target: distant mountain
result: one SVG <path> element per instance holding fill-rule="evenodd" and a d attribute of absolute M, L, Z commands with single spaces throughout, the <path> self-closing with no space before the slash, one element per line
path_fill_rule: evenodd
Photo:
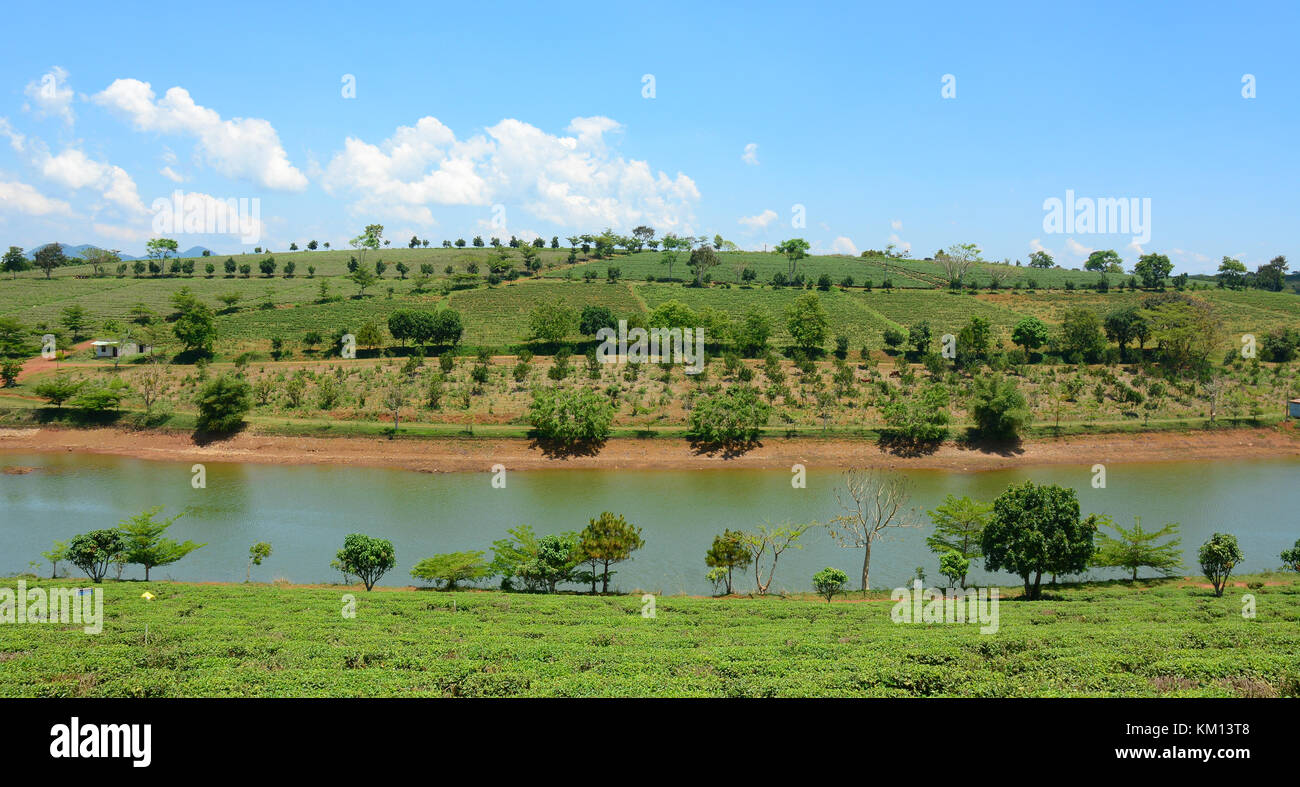
<path fill-rule="evenodd" d="M 60 243 L 65 255 L 70 258 L 80 257 L 86 250 L 100 248 L 92 244 L 81 244 L 75 245 Z M 201 257 L 205 251 L 211 251 L 204 246 L 194 246 L 178 254 L 180 258 Z M 146 256 L 135 256 L 125 253 L 119 252 L 120 258 L 124 261 L 133 261 L 139 259 L 146 259 Z M 37 251 L 51 244 L 46 243 L 26 251 L 28 259 L 32 259 Z"/>

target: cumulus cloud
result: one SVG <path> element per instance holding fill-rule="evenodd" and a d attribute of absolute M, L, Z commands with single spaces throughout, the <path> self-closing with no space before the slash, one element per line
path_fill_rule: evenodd
<path fill-rule="evenodd" d="M 819 242 L 811 249 L 811 253 L 817 255 L 825 254 L 859 256 L 859 251 L 855 244 L 846 236 L 837 236 L 832 242 L 828 248 L 822 247 Z"/>
<path fill-rule="evenodd" d="M 173 170 L 171 166 L 165 166 L 158 172 L 160 174 L 176 183 L 180 183 L 184 182 L 185 178 L 174 170 Z"/>
<path fill-rule="evenodd" d="M 496 204 L 515 204 L 539 219 L 570 227 L 626 227 L 647 223 L 668 231 L 689 226 L 699 193 L 692 179 L 679 172 L 674 178 L 663 172 L 653 172 L 646 162 L 623 158 L 610 150 L 606 137 L 622 128 L 615 120 L 602 117 L 574 118 L 563 136 L 553 135 L 517 119 L 504 119 L 481 134 L 459 141 L 452 130 L 433 117 L 423 117 L 413 126 L 402 126 L 388 139 L 376 144 L 350 137 L 326 166 L 321 184 L 329 194 L 356 194 L 351 209 L 355 214 L 388 216 L 425 225 L 434 223 L 431 206 L 486 206 Z"/>
<path fill-rule="evenodd" d="M 178 87 L 168 89 L 162 99 L 155 100 L 155 93 L 149 83 L 133 79 L 117 79 L 94 98 L 95 102 L 110 108 L 129 119 L 138 130 L 189 135 L 197 139 L 198 149 L 207 163 L 223 175 L 250 180 L 267 188 L 290 191 L 302 191 L 308 183 L 305 175 L 291 164 L 274 128 L 268 121 L 256 118 L 223 119 L 215 110 L 196 104 L 186 89 Z"/>
<path fill-rule="evenodd" d="M 47 197 L 28 184 L 15 181 L 0 181 L 0 211 L 11 211 L 32 216 L 61 215 L 71 215 L 70 205 L 64 201 Z"/>
<path fill-rule="evenodd" d="M 147 212 L 140 198 L 136 184 L 127 172 L 121 167 L 92 159 L 79 149 L 69 148 L 56 155 L 52 155 L 42 147 L 36 151 L 35 162 L 47 179 L 73 190 L 92 188 L 129 214 L 143 214 Z"/>
<path fill-rule="evenodd" d="M 1086 257 L 1091 254 L 1095 249 L 1085 246 L 1072 238 L 1067 238 L 1066 243 L 1067 250 L 1072 254 L 1078 257 Z"/>
<path fill-rule="evenodd" d="M 769 208 L 756 215 L 739 218 L 738 223 L 752 229 L 761 229 L 766 227 L 778 218 L 778 214 Z"/>
<path fill-rule="evenodd" d="M 895 233 L 891 233 L 889 237 L 889 242 L 894 244 L 900 250 L 907 253 L 910 253 L 912 246 L 910 242 L 902 240 L 899 235 Z"/>
<path fill-rule="evenodd" d="M 75 115 L 72 106 L 74 92 L 67 82 L 68 71 L 55 65 L 51 70 L 27 85 L 24 92 L 30 102 L 26 107 L 33 110 L 38 117 L 61 117 L 68 125 L 74 121 Z"/>
<path fill-rule="evenodd" d="M 747 164 L 752 166 L 760 164 L 757 156 L 758 144 L 752 142 L 745 145 L 741 159 Z"/>
<path fill-rule="evenodd" d="M 896 219 L 891 221 L 891 228 L 895 231 L 901 231 L 903 227 L 902 221 Z"/>

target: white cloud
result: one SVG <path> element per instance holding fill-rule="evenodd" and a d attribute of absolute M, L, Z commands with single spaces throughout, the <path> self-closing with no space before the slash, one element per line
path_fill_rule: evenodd
<path fill-rule="evenodd" d="M 185 89 L 178 87 L 169 88 L 162 99 L 155 101 L 155 95 L 149 83 L 133 79 L 118 79 L 93 98 L 95 102 L 113 109 L 129 118 L 138 130 L 193 135 L 198 141 L 198 147 L 207 163 L 223 175 L 251 180 L 267 188 L 290 191 L 302 191 L 307 185 L 307 177 L 291 164 L 274 128 L 268 121 L 256 118 L 235 118 L 224 121 L 216 111 L 196 104 Z"/>
<path fill-rule="evenodd" d="M 1067 238 L 1066 243 L 1067 250 L 1072 254 L 1078 257 L 1086 257 L 1094 251 L 1092 247 L 1087 247 L 1072 238 Z"/>
<path fill-rule="evenodd" d="M 185 177 L 173 170 L 171 166 L 165 166 L 158 172 L 160 174 L 176 183 L 182 183 L 185 181 Z"/>
<path fill-rule="evenodd" d="M 12 149 L 17 152 L 22 153 L 25 151 L 25 135 L 14 131 L 7 118 L 0 117 L 0 134 L 8 138 Z"/>
<path fill-rule="evenodd" d="M 900 236 L 895 233 L 891 233 L 888 240 L 904 252 L 910 253 L 912 247 L 910 243 L 901 239 Z"/>
<path fill-rule="evenodd" d="M 837 236 L 831 244 L 829 248 L 822 248 L 819 244 L 815 244 L 810 253 L 817 255 L 824 254 L 831 254 L 855 256 L 859 256 L 859 251 L 855 244 L 846 236 Z"/>
<path fill-rule="evenodd" d="M 1031 252 L 1044 251 L 1049 251 L 1042 244 L 1040 238 L 1030 240 L 1029 245 Z"/>
<path fill-rule="evenodd" d="M 64 201 L 47 197 L 43 195 L 30 185 L 15 181 L 0 181 L 0 210 L 12 210 L 26 215 L 41 216 L 56 214 L 61 215 L 71 215 L 70 205 Z"/>
<path fill-rule="evenodd" d="M 746 226 L 752 229 L 760 229 L 765 228 L 772 222 L 778 218 L 778 214 L 774 211 L 770 209 L 766 209 L 759 214 L 753 216 L 743 217 L 738 220 L 739 224 Z"/>
<path fill-rule="evenodd" d="M 72 107 L 74 92 L 67 83 L 67 70 L 55 65 L 51 70 L 27 85 L 24 92 L 34 107 L 34 111 L 38 117 L 60 117 L 69 125 L 76 119 Z"/>
<path fill-rule="evenodd" d="M 896 219 L 891 221 L 891 228 L 895 231 L 901 231 L 903 227 L 902 221 Z"/>
<path fill-rule="evenodd" d="M 628 227 L 647 222 L 667 232 L 689 228 L 692 204 L 700 198 L 693 180 L 681 173 L 671 178 L 663 172 L 654 173 L 645 161 L 627 160 L 611 152 L 605 136 L 622 128 L 617 122 L 605 117 L 574 118 L 567 130 L 572 136 L 555 136 L 516 119 L 506 119 L 486 129 L 486 134 L 461 140 L 435 117 L 423 117 L 412 127 L 399 127 L 392 137 L 376 145 L 348 137 L 343 150 L 335 155 L 324 170 L 322 184 L 327 192 L 357 194 L 351 209 L 355 214 L 388 216 L 424 225 L 435 223 L 430 205 L 476 206 L 517 205 L 537 218 L 570 227 Z"/>
<path fill-rule="evenodd" d="M 745 145 L 742 157 L 742 161 L 751 166 L 760 164 L 757 156 L 758 144 L 752 142 Z"/>
<path fill-rule="evenodd" d="M 91 159 L 79 149 L 69 148 L 55 156 L 48 153 L 42 146 L 35 156 L 35 162 L 47 179 L 74 190 L 93 187 L 106 199 L 116 204 L 128 213 L 143 214 L 147 212 L 140 198 L 136 184 L 127 172 L 120 167 Z"/>

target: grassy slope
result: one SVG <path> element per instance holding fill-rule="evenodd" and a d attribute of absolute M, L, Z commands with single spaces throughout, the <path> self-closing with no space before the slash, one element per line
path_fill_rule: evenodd
<path fill-rule="evenodd" d="M 1241 618 L 1243 588 L 1231 588 L 1223 598 L 1181 581 L 1064 587 L 1036 604 L 1003 600 L 998 633 L 984 636 L 972 625 L 893 625 L 888 600 L 829 604 L 812 598 L 716 599 L 660 597 L 655 619 L 642 618 L 640 596 L 605 597 L 508 595 L 496 592 L 411 592 L 326 588 L 150 583 L 155 601 L 141 599 L 145 583 L 105 583 L 105 631 L 90 637 L 74 625 L 6 625 L 0 644 L 0 696 L 341 696 L 410 695 L 677 696 L 1014 696 L 1293 695 L 1300 691 L 1300 582 L 1276 575 L 1254 593 L 1259 617 Z M 358 598 L 355 619 L 341 617 L 342 595 L 351 591 Z"/>

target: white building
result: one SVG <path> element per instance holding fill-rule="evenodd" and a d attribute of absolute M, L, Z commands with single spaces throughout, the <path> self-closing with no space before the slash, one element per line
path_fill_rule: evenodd
<path fill-rule="evenodd" d="M 126 357 L 141 353 L 149 352 L 151 348 L 149 345 L 140 345 L 134 342 L 127 342 L 123 345 L 120 341 L 113 340 L 97 340 L 92 342 L 96 358 L 109 358 Z"/>

